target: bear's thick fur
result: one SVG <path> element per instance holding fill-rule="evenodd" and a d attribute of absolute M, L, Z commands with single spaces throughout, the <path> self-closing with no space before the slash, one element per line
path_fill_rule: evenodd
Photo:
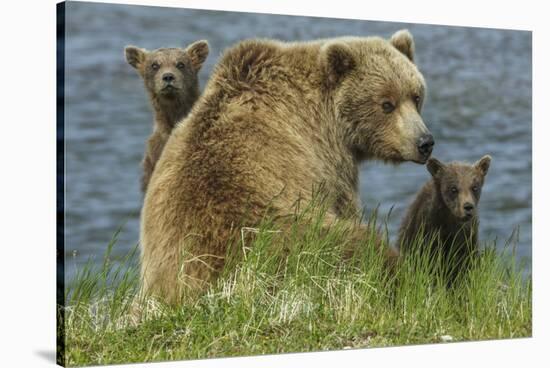
<path fill-rule="evenodd" d="M 199 96 L 199 85 L 197 75 L 208 55 L 209 51 L 208 42 L 201 40 L 193 43 L 185 48 L 162 48 L 150 51 L 133 46 L 127 46 L 124 51 L 128 63 L 137 70 L 138 74 L 143 78 L 155 115 L 153 132 L 148 139 L 144 156 L 142 163 L 143 171 L 141 186 L 143 193 L 146 189 L 155 165 L 159 158 L 171 132 L 177 122 L 183 119 L 189 112 Z"/>
<path fill-rule="evenodd" d="M 405 253 L 411 252 L 429 252 L 432 259 L 441 257 L 445 266 L 449 266 L 451 271 L 449 280 L 452 281 L 478 250 L 478 230 L 479 224 L 477 208 L 485 178 L 489 169 L 491 158 L 488 154 L 472 165 L 459 162 L 443 163 L 434 158 L 430 158 L 427 163 L 427 169 L 433 177 L 420 190 L 409 208 L 400 228 L 397 246 Z"/>
<path fill-rule="evenodd" d="M 358 165 L 362 160 L 375 159 L 393 163 L 408 161 L 424 163 L 429 157 L 433 140 L 420 115 L 426 84 L 413 62 L 414 48 L 413 38 L 408 31 L 399 31 L 389 41 L 376 37 L 349 37 L 306 42 L 287 43 L 269 40 L 250 40 L 241 42 L 224 53 L 212 74 L 203 94 L 185 121 L 173 130 L 155 170 L 145 197 L 141 220 L 142 272 L 142 292 L 174 302 L 203 288 L 216 278 L 223 266 L 228 244 L 243 226 L 257 226 L 267 209 L 275 216 L 288 214 L 298 199 L 309 200 L 315 187 L 321 183 L 334 201 L 325 219 L 326 226 L 338 222 L 349 227 L 351 240 L 359 243 L 369 235 L 366 227 L 349 218 L 349 214 L 360 212 L 358 193 Z M 387 256 L 395 257 L 397 252 L 390 249 Z"/>

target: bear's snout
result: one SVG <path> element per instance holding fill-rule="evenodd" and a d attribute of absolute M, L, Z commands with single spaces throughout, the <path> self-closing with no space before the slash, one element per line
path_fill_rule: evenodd
<path fill-rule="evenodd" d="M 475 213 L 475 207 L 471 202 L 467 202 L 463 205 L 464 215 L 465 219 L 469 219 L 472 218 Z"/>
<path fill-rule="evenodd" d="M 175 77 L 173 73 L 168 72 L 168 73 L 163 74 L 162 79 L 165 83 L 170 84 L 175 80 Z"/>
<path fill-rule="evenodd" d="M 431 154 L 435 142 L 432 135 L 428 133 L 421 136 L 417 144 L 418 152 L 423 156 L 425 160 L 427 160 Z"/>

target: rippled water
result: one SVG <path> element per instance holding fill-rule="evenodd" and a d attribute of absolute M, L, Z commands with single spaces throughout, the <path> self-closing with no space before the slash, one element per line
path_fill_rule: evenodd
<path fill-rule="evenodd" d="M 125 60 L 122 49 L 129 44 L 152 49 L 163 46 L 182 47 L 198 39 L 207 39 L 210 44 L 210 55 L 200 74 L 201 86 L 205 83 L 222 50 L 242 39 L 260 37 L 288 40 L 306 40 L 347 35 L 378 35 L 389 37 L 394 31 L 406 27 L 414 34 L 416 45 L 416 60 L 428 84 L 428 96 L 423 113 L 424 118 L 436 139 L 435 156 L 442 160 L 476 160 L 487 152 L 494 157 L 481 200 L 481 240 L 493 240 L 496 236 L 500 246 L 519 227 L 518 256 L 531 260 L 532 145 L 531 114 L 531 32 L 396 23 L 193 10 L 154 7 L 68 2 L 66 10 L 65 139 L 66 154 L 65 239 L 67 281 L 90 256 L 100 258 L 113 234 L 123 225 L 114 253 L 123 254 L 137 244 L 139 233 L 139 212 L 142 199 L 139 184 L 144 143 L 152 128 L 152 114 L 142 82 Z M 407 163 L 396 167 L 370 162 L 361 169 L 361 196 L 364 205 L 371 209 L 378 204 L 383 215 L 393 207 L 388 223 L 390 234 L 394 237 L 401 217 L 416 192 L 429 176 L 424 166 Z"/>

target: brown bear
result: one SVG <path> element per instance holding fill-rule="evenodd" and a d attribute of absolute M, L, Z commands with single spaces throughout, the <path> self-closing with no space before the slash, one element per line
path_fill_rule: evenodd
<path fill-rule="evenodd" d="M 305 42 L 286 43 L 273 40 L 249 40 L 241 42 L 225 51 L 213 72 L 203 94 L 188 117 L 174 129 L 153 174 L 141 214 L 141 255 L 142 289 L 148 295 L 156 295 L 171 303 L 199 291 L 216 279 L 224 266 L 227 249 L 242 227 L 256 227 L 267 212 L 276 218 L 289 214 L 297 200 L 308 201 L 312 199 L 312 189 L 321 184 L 333 200 L 324 222 L 327 227 L 337 222 L 350 229 L 350 242 L 358 244 L 369 236 L 369 229 L 348 216 L 350 212 L 359 213 L 358 182 L 358 164 L 365 160 L 381 160 L 393 163 L 409 161 L 425 164 L 435 143 L 420 114 L 426 88 L 424 80 L 414 63 L 414 42 L 411 34 L 404 30 L 393 35 L 389 41 L 378 37 L 347 37 Z M 396 257 L 396 251 L 388 249 L 388 257 Z"/>
<path fill-rule="evenodd" d="M 207 41 L 201 40 L 191 44 L 186 48 L 162 48 L 150 51 L 133 46 L 126 46 L 125 53 L 127 62 L 134 67 L 143 79 L 153 107 L 155 116 L 154 123 L 154 130 L 147 142 L 144 158 L 142 162 L 143 172 L 141 183 L 142 192 L 145 192 L 156 163 L 174 126 L 188 114 L 199 96 L 199 85 L 197 75 L 208 55 L 209 49 Z"/>
<path fill-rule="evenodd" d="M 491 156 L 485 155 L 473 165 L 457 162 L 445 164 L 434 158 L 430 158 L 427 163 L 427 169 L 433 177 L 420 190 L 402 222 L 399 232 L 399 237 L 397 245 L 404 253 L 411 252 L 430 252 L 430 257 L 442 259 L 444 268 L 448 269 L 449 282 L 452 282 L 460 271 L 464 269 L 476 255 L 478 248 L 478 229 L 479 223 L 477 208 L 485 178 L 491 162 Z"/>

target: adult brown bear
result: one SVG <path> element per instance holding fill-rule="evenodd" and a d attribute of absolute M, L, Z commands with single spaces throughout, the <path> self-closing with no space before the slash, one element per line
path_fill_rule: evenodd
<path fill-rule="evenodd" d="M 404 30 L 395 33 L 389 41 L 376 37 L 348 37 L 306 42 L 287 43 L 269 40 L 247 40 L 226 51 L 215 68 L 202 96 L 184 122 L 174 129 L 154 172 L 144 202 L 141 225 L 142 267 L 142 289 L 146 294 L 158 296 L 169 302 L 177 302 L 186 295 L 202 289 L 216 278 L 223 267 L 227 248 L 242 226 L 257 226 L 268 207 L 275 216 L 288 214 L 298 198 L 310 200 L 313 188 L 322 183 L 334 201 L 326 216 L 326 224 L 341 222 L 351 228 L 350 237 L 358 243 L 368 235 L 367 227 L 357 226 L 346 215 L 352 210 L 359 211 L 358 185 L 358 165 L 362 160 L 377 159 L 393 163 L 408 161 L 425 163 L 431 153 L 433 140 L 420 115 L 426 83 L 414 63 L 414 42 L 410 33 Z"/>

